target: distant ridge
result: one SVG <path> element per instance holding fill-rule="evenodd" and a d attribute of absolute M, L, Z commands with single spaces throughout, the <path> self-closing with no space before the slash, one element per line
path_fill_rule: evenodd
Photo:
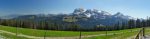
<path fill-rule="evenodd" d="M 31 19 L 36 21 L 45 20 L 50 21 L 54 21 L 54 22 L 59 24 L 60 23 L 67 23 L 63 20 L 69 19 L 69 17 L 76 17 L 76 19 L 77 21 L 75 22 L 83 27 L 91 28 L 92 27 L 98 25 L 111 25 L 115 24 L 119 21 L 124 22 L 128 21 L 130 19 L 135 19 L 133 17 L 126 15 L 122 14 L 121 12 L 117 12 L 117 13 L 113 15 L 106 11 L 100 11 L 96 9 L 86 9 L 86 10 L 82 8 L 78 8 L 74 9 L 74 11 L 70 14 L 56 14 L 58 15 L 54 14 L 46 14 L 48 15 L 43 14 L 29 15 L 18 15 L 17 17 L 9 16 L 14 18 L 10 18 L 12 19 L 17 19 L 26 20 Z"/>

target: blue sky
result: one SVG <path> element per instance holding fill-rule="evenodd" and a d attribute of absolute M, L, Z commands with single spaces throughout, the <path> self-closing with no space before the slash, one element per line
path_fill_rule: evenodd
<path fill-rule="evenodd" d="M 5 15 L 16 14 L 38 14 L 42 13 L 44 14 L 48 14 L 53 13 L 51 14 L 66 13 L 72 13 L 75 8 L 79 8 L 92 9 L 96 9 L 106 11 L 112 13 L 110 14 L 114 14 L 118 12 L 121 12 L 126 15 L 132 16 L 138 18 L 136 17 L 141 18 L 147 18 L 145 17 L 150 16 L 149 13 L 150 15 L 150 0 L 0 0 L 0 14 L 1 16 Z"/>

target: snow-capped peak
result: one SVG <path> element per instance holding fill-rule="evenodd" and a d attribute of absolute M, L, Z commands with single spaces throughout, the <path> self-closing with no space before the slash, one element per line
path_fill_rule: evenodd
<path fill-rule="evenodd" d="M 93 9 L 94 14 L 95 13 L 99 13 L 99 10 L 95 9 Z"/>
<path fill-rule="evenodd" d="M 84 16 L 89 17 L 93 16 L 99 18 L 100 17 L 111 16 L 111 14 L 105 11 L 100 11 L 96 9 L 89 9 L 85 10 L 82 8 L 76 8 L 73 13 L 73 14 L 77 15 L 81 15 Z"/>
<path fill-rule="evenodd" d="M 133 17 L 126 15 L 122 14 L 121 12 L 117 12 L 117 13 L 113 15 L 113 17 L 125 19 L 135 19 Z"/>
<path fill-rule="evenodd" d="M 97 18 L 100 19 L 104 18 L 104 19 L 113 17 L 118 18 L 128 19 L 132 19 L 132 17 L 125 15 L 120 12 L 115 13 L 117 14 L 112 15 L 108 12 L 104 11 L 100 11 L 96 9 L 86 9 L 86 10 L 82 8 L 76 8 L 73 13 L 74 15 L 78 16 L 82 16 L 90 18 L 91 17 L 97 19 Z"/>
<path fill-rule="evenodd" d="M 82 8 L 76 8 L 74 11 L 74 13 L 80 12 L 84 12 L 84 9 Z"/>
<path fill-rule="evenodd" d="M 87 13 L 91 13 L 94 12 L 90 9 L 88 9 L 84 12 Z"/>
<path fill-rule="evenodd" d="M 114 16 L 125 16 L 120 12 L 116 12 L 118 13 L 114 14 Z"/>
<path fill-rule="evenodd" d="M 101 11 L 101 14 L 106 15 L 111 15 L 111 14 L 105 11 Z"/>

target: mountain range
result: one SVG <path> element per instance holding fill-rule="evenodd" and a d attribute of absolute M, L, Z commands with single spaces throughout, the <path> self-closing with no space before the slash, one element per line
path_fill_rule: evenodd
<path fill-rule="evenodd" d="M 24 20 L 31 19 L 35 21 L 42 21 L 40 20 L 52 21 L 59 24 L 66 23 L 70 23 L 68 22 L 72 23 L 75 23 L 81 25 L 83 27 L 89 28 L 97 25 L 111 25 L 115 24 L 120 21 L 123 22 L 125 22 L 129 20 L 130 19 L 135 19 L 133 17 L 126 15 L 125 15 L 120 12 L 115 13 L 117 14 L 113 14 L 113 15 L 106 11 L 100 11 L 96 9 L 86 9 L 86 10 L 82 8 L 78 8 L 74 9 L 74 11 L 72 13 L 68 14 L 48 14 L 44 15 L 46 14 L 42 14 L 28 15 L 14 15 L 16 16 L 12 15 L 6 16 L 5 17 L 1 17 L 1 19 L 6 19 L 4 18 L 11 19 L 19 19 Z"/>

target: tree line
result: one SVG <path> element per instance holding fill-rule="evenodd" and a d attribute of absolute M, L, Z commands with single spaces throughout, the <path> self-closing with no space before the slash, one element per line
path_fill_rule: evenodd
<path fill-rule="evenodd" d="M 69 31 L 67 30 L 75 31 L 79 30 L 79 25 L 72 23 L 60 23 L 48 21 L 44 20 L 40 21 L 30 20 L 26 20 L 12 19 L 0 19 L 0 25 L 8 26 L 15 27 L 26 28 L 33 29 L 46 30 L 62 30 Z"/>
<path fill-rule="evenodd" d="M 51 21 L 42 20 L 42 21 L 29 20 L 25 20 L 13 19 L 0 19 L 0 25 L 9 26 L 14 27 L 27 28 L 32 29 L 47 30 L 56 30 L 71 31 L 80 31 L 78 30 L 87 31 L 100 31 L 111 30 L 115 30 L 130 29 L 134 28 L 149 27 L 150 25 L 150 19 L 142 20 L 138 19 L 134 20 L 135 19 L 130 19 L 129 21 L 123 22 L 121 22 L 117 21 L 119 22 L 113 25 L 106 25 L 108 26 L 104 25 L 103 26 L 101 25 L 97 25 L 95 26 L 91 29 L 83 29 L 83 27 L 82 27 L 77 24 L 74 23 L 76 22 L 63 23 L 59 23 Z"/>
<path fill-rule="evenodd" d="M 149 27 L 150 25 L 150 19 L 145 19 L 147 20 L 142 19 L 144 20 L 138 19 L 131 19 L 125 22 L 118 21 L 117 23 L 113 25 L 103 26 L 98 25 L 93 29 L 98 30 L 117 30 L 130 29 L 136 28 Z"/>

